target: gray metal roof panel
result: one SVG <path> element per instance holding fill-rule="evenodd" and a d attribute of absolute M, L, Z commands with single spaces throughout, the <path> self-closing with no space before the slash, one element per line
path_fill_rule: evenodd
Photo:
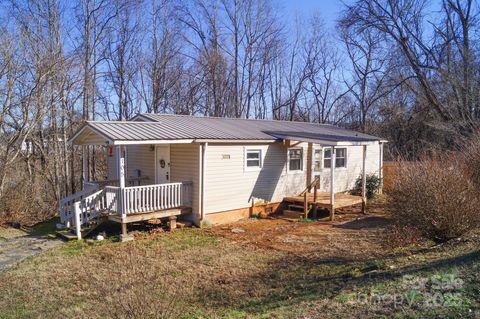
<path fill-rule="evenodd" d="M 114 140 L 134 141 L 139 140 L 166 140 L 189 139 L 236 140 L 271 140 L 276 138 L 275 133 L 279 135 L 300 136 L 314 138 L 326 138 L 338 140 L 356 141 L 363 140 L 381 140 L 377 137 L 341 128 L 332 125 L 303 122 L 297 122 L 265 120 L 234 119 L 210 117 L 200 117 L 181 115 L 157 114 L 141 114 L 141 117 L 151 119 L 151 122 L 139 121 L 97 121 L 87 122 L 90 126 Z"/>

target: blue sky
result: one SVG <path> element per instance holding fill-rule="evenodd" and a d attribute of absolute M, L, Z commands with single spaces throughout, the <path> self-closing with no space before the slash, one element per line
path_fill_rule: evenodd
<path fill-rule="evenodd" d="M 286 16 L 290 16 L 294 17 L 297 13 L 300 16 L 308 17 L 311 14 L 316 11 L 320 13 L 324 20 L 326 24 L 329 28 L 335 28 L 335 23 L 339 16 L 340 12 L 344 7 L 342 2 L 349 3 L 353 3 L 355 0 L 346 0 L 342 1 L 338 0 L 280 0 L 284 10 Z"/>

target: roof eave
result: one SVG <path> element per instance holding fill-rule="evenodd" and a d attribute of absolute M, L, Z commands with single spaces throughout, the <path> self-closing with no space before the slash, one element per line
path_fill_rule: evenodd
<path fill-rule="evenodd" d="M 105 140 L 104 144 L 113 144 L 113 139 L 107 135 L 101 132 L 94 127 L 87 121 L 83 123 L 83 124 L 74 134 L 68 141 L 68 144 L 73 145 L 100 145 L 97 143 L 93 144 L 89 143 L 81 143 L 83 142 L 78 143 L 77 140 L 87 129 L 90 130 Z"/>

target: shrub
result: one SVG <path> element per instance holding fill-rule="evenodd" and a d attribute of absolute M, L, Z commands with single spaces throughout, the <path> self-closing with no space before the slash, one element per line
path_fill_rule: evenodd
<path fill-rule="evenodd" d="M 480 188 L 480 133 L 475 134 L 462 144 L 460 155 L 461 154 L 464 164 L 463 166 L 466 172 L 470 177 L 472 181 L 476 186 Z"/>
<path fill-rule="evenodd" d="M 55 201 L 47 202 L 44 197 L 48 197 L 43 193 L 52 194 L 38 183 L 34 184 L 25 179 L 7 184 L 0 199 L 0 224 L 7 223 L 18 224 L 27 226 L 31 226 L 38 223 L 46 220 L 54 216 L 57 211 L 55 207 Z"/>
<path fill-rule="evenodd" d="M 398 177 L 393 184 L 393 188 L 389 195 L 389 208 L 397 222 L 404 225 L 411 225 L 417 228 L 424 236 L 437 241 L 443 241 L 460 236 L 470 229 L 478 225 L 479 219 L 478 211 L 480 202 L 478 188 L 471 180 L 469 174 L 462 169 L 463 165 L 462 160 L 453 156 L 449 156 L 438 159 L 426 159 L 415 162 L 399 162 Z"/>
<path fill-rule="evenodd" d="M 375 174 L 371 173 L 373 174 L 367 174 L 366 177 L 366 194 L 368 199 L 373 199 L 380 186 L 380 181 L 379 177 Z M 362 176 L 360 175 L 357 179 L 355 183 L 355 187 L 353 192 L 356 194 L 361 195 L 362 191 Z"/>

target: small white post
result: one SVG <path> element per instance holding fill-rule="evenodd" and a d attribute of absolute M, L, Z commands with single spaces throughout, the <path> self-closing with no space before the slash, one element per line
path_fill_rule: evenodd
<path fill-rule="evenodd" d="M 87 150 L 85 145 L 83 145 L 82 148 L 82 189 L 85 189 L 85 184 L 88 180 L 88 164 L 87 159 L 88 155 Z"/>
<path fill-rule="evenodd" d="M 367 196 L 366 195 L 366 159 L 367 149 L 367 145 L 363 145 L 362 164 L 362 213 L 366 213 Z"/>
<path fill-rule="evenodd" d="M 82 239 L 81 228 L 81 221 L 80 214 L 81 216 L 80 202 L 74 202 L 73 206 L 74 210 L 75 220 L 75 227 L 76 231 L 77 239 L 80 240 Z"/>
<path fill-rule="evenodd" d="M 334 221 L 335 207 L 335 173 L 334 175 L 336 164 L 336 151 L 334 146 L 332 146 L 331 149 L 331 153 L 330 178 L 330 221 Z"/>
<path fill-rule="evenodd" d="M 383 143 L 381 142 L 379 142 L 379 186 L 378 193 L 381 194 L 383 193 Z"/>

